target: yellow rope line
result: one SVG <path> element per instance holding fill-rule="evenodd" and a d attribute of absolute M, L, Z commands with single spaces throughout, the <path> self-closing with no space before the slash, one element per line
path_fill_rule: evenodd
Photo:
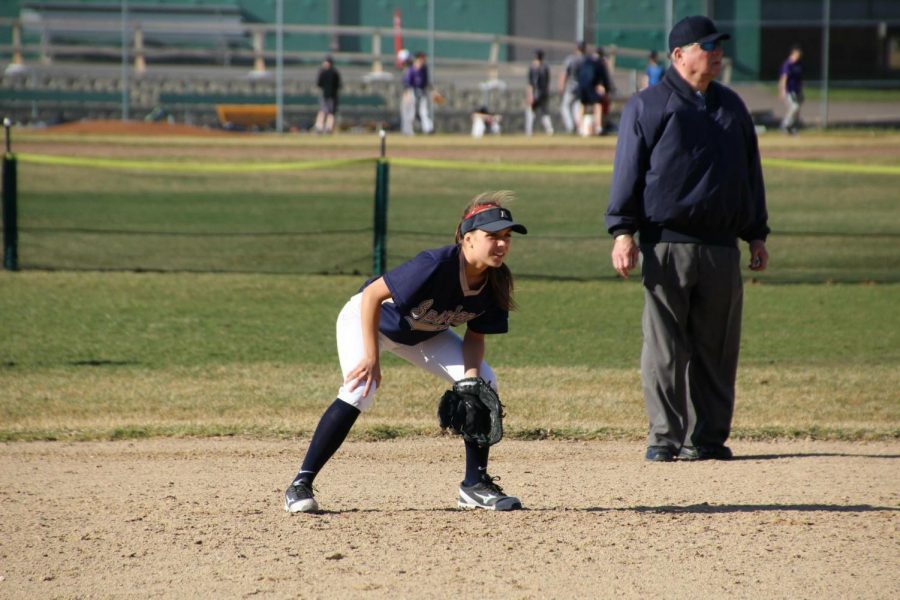
<path fill-rule="evenodd" d="M 193 161 L 170 161 L 136 160 L 78 157 L 24 153 L 13 154 L 20 160 L 27 163 L 114 169 L 154 171 L 203 172 L 264 172 L 330 169 L 376 162 L 380 160 L 399 166 L 427 169 L 496 172 L 549 173 L 578 174 L 612 174 L 612 164 L 587 164 L 494 163 L 489 162 L 403 158 L 374 159 L 368 158 L 281 162 L 249 163 L 216 163 Z M 769 158 L 761 160 L 764 167 L 844 173 L 883 175 L 900 175 L 900 165 L 854 164 L 820 161 Z"/>

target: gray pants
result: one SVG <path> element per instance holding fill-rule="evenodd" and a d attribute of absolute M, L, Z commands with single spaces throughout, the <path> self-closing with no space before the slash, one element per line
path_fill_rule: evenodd
<path fill-rule="evenodd" d="M 659 243 L 641 247 L 645 304 L 642 323 L 644 337 L 641 360 L 642 383 L 649 426 L 648 445 L 669 447 L 677 450 L 683 446 L 723 445 L 729 436 L 734 407 L 735 383 L 739 351 L 743 294 L 740 267 L 740 252 L 737 248 L 686 243 Z"/>
<path fill-rule="evenodd" d="M 560 113 L 565 131 L 569 133 L 577 132 L 578 115 L 580 108 L 580 99 L 577 92 L 567 87 L 563 94 L 560 106 Z"/>
<path fill-rule="evenodd" d="M 781 123 L 781 128 L 784 130 L 791 130 L 796 128 L 799 122 L 799 114 L 802 102 L 803 101 L 801 96 L 793 92 L 787 94 L 785 99 L 787 107 L 786 113 Z"/>

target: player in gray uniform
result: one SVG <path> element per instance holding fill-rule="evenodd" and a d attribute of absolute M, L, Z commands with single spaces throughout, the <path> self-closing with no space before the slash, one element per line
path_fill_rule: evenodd
<path fill-rule="evenodd" d="M 578 83 L 578 71 L 584 59 L 586 46 L 584 41 L 579 41 L 574 52 L 565 58 L 560 76 L 558 85 L 562 98 L 560 106 L 560 112 L 565 130 L 569 133 L 576 133 L 580 110 L 580 97 Z"/>
<path fill-rule="evenodd" d="M 360 413 L 371 406 L 381 380 L 380 351 L 388 351 L 433 374 L 451 382 L 479 376 L 497 390 L 496 376 L 484 359 L 486 334 L 504 334 L 508 328 L 508 311 L 514 308 L 512 276 L 504 261 L 510 248 L 512 232 L 528 233 L 525 227 L 515 222 L 503 204 L 512 197 L 507 191 L 481 194 L 467 208 L 457 228 L 455 244 L 423 252 L 380 277 L 371 279 L 346 303 L 337 320 L 337 346 L 344 381 L 335 400 L 321 418 L 300 469 L 285 492 L 284 507 L 290 513 L 319 511 L 312 487 L 314 478 L 343 442 Z M 522 508 L 519 498 L 506 495 L 487 470 L 489 448 L 465 441 L 466 467 L 458 498 L 458 507 L 504 511 Z M 462 338 L 449 328 L 465 324 L 467 330 Z"/>

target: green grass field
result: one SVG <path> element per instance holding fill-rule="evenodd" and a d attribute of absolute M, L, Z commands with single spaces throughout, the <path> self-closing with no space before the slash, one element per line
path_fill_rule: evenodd
<path fill-rule="evenodd" d="M 20 166 L 20 252 L 23 268 L 330 274 L 371 272 L 374 164 L 308 171 L 250 172 L 163 172 L 74 167 L 23 162 Z M 422 147 L 410 147 L 411 141 L 396 142 L 399 151 L 440 156 L 454 150 L 465 157 L 467 146 L 488 155 L 483 172 L 416 168 L 397 165 L 391 167 L 388 231 L 389 266 L 396 265 L 423 248 L 449 243 L 462 206 L 475 194 L 490 189 L 512 189 L 519 197 L 514 214 L 531 227 L 531 234 L 518 242 L 511 264 L 520 277 L 588 280 L 613 278 L 602 220 L 610 181 L 608 173 L 568 174 L 539 172 L 544 156 L 556 164 L 609 163 L 613 140 L 601 140 L 602 146 L 581 145 L 581 140 L 556 140 L 545 146 L 534 140 L 507 138 L 475 145 L 467 138 L 424 139 Z M 778 267 L 758 277 L 762 282 L 900 282 L 900 231 L 895 188 L 899 176 L 768 168 L 766 174 L 772 228 L 771 249 Z M 844 151 L 833 163 L 898 165 L 900 157 L 896 136 L 803 136 L 810 153 Z M 198 145 L 175 144 L 165 155 L 157 139 L 144 148 L 101 140 L 62 145 L 62 153 L 93 151 L 109 158 L 148 149 L 146 160 L 207 165 L 222 163 L 207 141 Z M 318 159 L 315 144 L 300 138 L 291 146 L 251 144 L 246 150 L 252 159 L 245 162 L 232 144 L 228 161 L 237 167 L 283 161 L 290 152 Z M 359 152 L 373 143 L 365 137 L 321 141 L 329 158 Z M 526 151 L 526 161 L 505 157 L 517 141 Z M 493 164 L 521 166 L 521 172 L 494 171 Z"/>
<path fill-rule="evenodd" d="M 900 101 L 900 90 L 894 89 L 838 88 L 832 87 L 828 89 L 828 100 L 834 102 L 842 101 L 849 102 L 896 102 Z M 821 98 L 821 89 L 815 85 L 805 84 L 804 94 L 807 102 L 818 102 Z M 777 84 L 773 84 L 769 87 L 773 96 L 778 95 L 778 88 Z"/>
<path fill-rule="evenodd" d="M 22 162 L 19 176 L 22 273 L 0 273 L 0 440 L 125 438 L 152 435 L 308 434 L 339 385 L 333 330 L 338 309 L 371 270 L 373 170 L 372 164 L 294 173 L 164 173 L 51 166 Z M 610 149 L 609 139 L 569 149 L 557 140 L 543 145 L 519 139 L 526 150 L 505 162 L 527 165 L 523 172 L 424 170 L 392 165 L 389 222 L 389 267 L 424 248 L 449 243 L 458 214 L 470 196 L 487 189 L 512 189 L 519 196 L 512 210 L 532 233 L 516 240 L 510 263 L 518 278 L 519 311 L 513 315 L 510 334 L 490 340 L 487 357 L 500 373 L 512 437 L 642 438 L 645 429 L 639 377 L 641 285 L 614 279 L 601 222 L 610 175 L 544 173 L 526 168 L 542 161 L 582 164 Z M 743 345 L 734 433 L 738 437 L 897 438 L 900 434 L 900 217 L 896 189 L 900 177 L 768 168 L 766 174 L 772 232 L 770 272 L 747 279 Z M 374 438 L 436 433 L 435 403 L 445 385 L 387 358 L 384 385 L 375 408 L 360 421 L 353 435 Z M 251 140 L 253 162 L 280 161 L 286 156 L 353 155 L 372 140 L 345 136 L 333 142 L 317 138 Z M 872 142 L 886 148 L 872 163 L 897 165 L 900 136 L 854 137 L 844 134 L 781 142 L 812 156 L 823 147 L 834 164 L 860 162 L 855 149 Z M 152 159 L 211 162 L 211 142 L 175 140 L 167 154 L 160 142 L 81 140 L 97 156 L 115 157 L 137 149 L 151 149 Z M 400 149 L 438 157 L 449 149 L 476 154 L 485 148 L 464 137 L 407 141 Z M 846 156 L 834 158 L 834 146 L 846 147 Z M 516 139 L 495 142 L 501 151 Z"/>

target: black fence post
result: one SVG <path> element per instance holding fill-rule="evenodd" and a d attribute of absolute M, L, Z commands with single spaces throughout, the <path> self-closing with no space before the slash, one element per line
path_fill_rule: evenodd
<path fill-rule="evenodd" d="M 376 174 L 374 220 L 373 269 L 373 276 L 383 275 L 386 269 L 387 220 L 389 169 L 389 164 L 386 158 L 386 132 L 382 128 L 379 132 L 381 144 L 380 157 L 376 165 Z"/>
<path fill-rule="evenodd" d="M 5 152 L 2 163 L 2 207 L 4 258 L 4 269 L 12 271 L 18 271 L 17 194 L 17 162 L 15 157 L 11 152 L 11 135 L 10 131 L 11 123 L 10 118 L 4 118 L 3 123 L 5 130 Z"/>

